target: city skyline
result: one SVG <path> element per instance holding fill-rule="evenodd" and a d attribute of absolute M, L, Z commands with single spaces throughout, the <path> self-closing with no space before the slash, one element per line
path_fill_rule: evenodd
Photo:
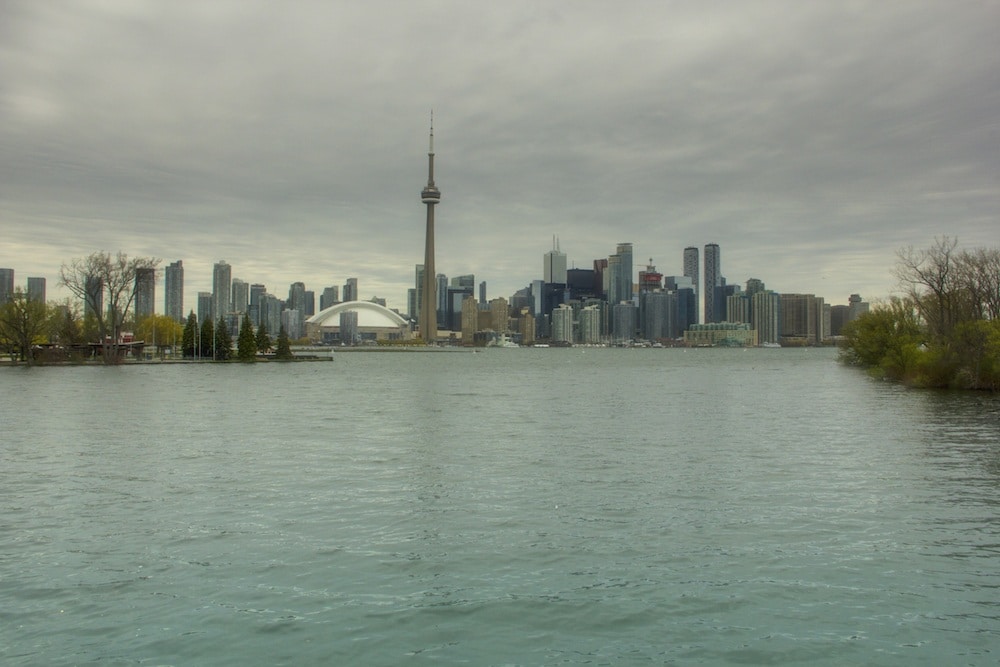
<path fill-rule="evenodd" d="M 554 271 L 553 266 L 564 267 L 566 259 L 553 238 L 553 249 L 543 255 L 543 279 L 533 278 L 515 293 L 487 298 L 486 281 L 479 282 L 479 303 L 510 302 L 550 283 L 550 279 L 562 277 L 558 284 L 570 300 L 577 297 L 568 295 L 596 279 L 604 284 L 602 299 L 610 310 L 626 302 L 641 309 L 644 293 L 652 291 L 667 294 L 686 287 L 690 290 L 693 303 L 688 314 L 680 315 L 687 323 L 750 322 L 750 299 L 765 289 L 765 282 L 756 277 L 729 280 L 723 271 L 720 244 L 710 243 L 703 248 L 706 258 L 704 272 L 698 275 L 699 249 L 692 247 L 685 248 L 682 256 L 683 274 L 661 274 L 651 262 L 643 268 L 633 265 L 633 243 L 620 243 L 609 257 L 593 259 L 593 269 L 576 269 L 570 271 L 593 275 L 585 280 L 579 275 L 572 281 L 567 280 L 567 270 Z M 177 260 L 165 268 L 137 270 L 132 314 L 138 319 L 154 314 L 171 316 L 179 306 L 184 316 L 172 315 L 181 323 L 192 313 L 200 320 L 217 318 L 216 312 L 223 310 L 229 318 L 249 313 L 254 324 L 272 310 L 269 330 L 278 328 L 276 317 L 295 313 L 299 323 L 293 327 L 297 333 L 309 316 L 344 302 L 371 301 L 390 308 L 411 319 L 419 336 L 424 315 L 416 306 L 424 276 L 423 265 L 416 265 L 416 286 L 408 290 L 407 309 L 395 308 L 379 297 L 361 298 L 357 278 L 348 278 L 344 285 L 324 286 L 317 308 L 315 285 L 311 290 L 300 280 L 289 285 L 287 300 L 275 295 L 284 291 L 258 283 L 250 284 L 241 278 L 232 276 L 232 267 L 222 259 L 214 264 L 212 292 L 199 291 L 192 307 L 176 303 L 178 287 L 184 283 L 183 260 Z M 445 313 L 460 307 L 458 303 L 450 304 L 453 288 L 475 300 L 476 276 L 472 274 L 453 276 L 438 272 L 433 282 L 438 293 L 449 295 L 446 299 L 437 298 L 437 307 L 429 310 L 435 315 L 434 330 L 457 331 L 458 323 L 443 319 Z M 793 290 L 780 293 L 767 287 L 766 292 L 775 297 L 803 297 L 847 309 L 843 301 Z M 13 291 L 12 285 L 23 290 L 15 279 L 15 268 L 0 268 L 0 293 Z M 46 278 L 28 277 L 28 295 L 44 298 Z M 746 310 L 733 319 L 728 318 L 730 295 L 744 296 Z M 703 284 L 716 284 L 711 300 L 706 289 L 701 296 L 697 295 L 699 278 Z M 162 307 L 156 307 L 156 283 L 163 285 Z M 846 300 L 851 304 L 862 299 L 856 292 Z M 699 302 L 706 304 L 699 316 Z M 535 293 L 530 297 L 533 301 L 542 297 Z M 560 296 L 557 303 L 565 303 Z"/>
<path fill-rule="evenodd" d="M 190 312 L 200 291 L 211 291 L 213 264 L 225 258 L 237 279 L 262 283 L 279 296 L 297 280 L 317 290 L 357 277 L 362 300 L 378 295 L 403 312 L 424 235 L 424 210 L 416 207 L 428 109 L 435 108 L 440 154 L 435 166 L 449 197 L 436 222 L 436 272 L 486 280 L 490 298 L 510 295 L 538 274 L 539 258 L 556 234 L 570 267 L 585 268 L 626 240 L 667 274 L 681 274 L 682 249 L 716 242 L 725 248 L 723 273 L 731 283 L 759 277 L 776 291 L 813 293 L 839 303 L 855 292 L 876 299 L 892 293 L 894 253 L 903 246 L 927 247 L 937 235 L 951 234 L 965 246 L 994 246 L 1000 209 L 1000 141 L 994 120 L 1000 112 L 1000 57 L 991 32 L 999 12 L 996 3 L 953 6 L 917 1 L 900 5 L 749 2 L 716 9 L 699 5 L 627 5 L 609 13 L 604 3 L 510 3 L 482 8 L 447 2 L 430 9 L 405 3 L 370 6 L 275 6 L 251 3 L 205 11 L 184 7 L 11 3 L 4 7 L 0 97 L 1 265 L 14 267 L 20 276 L 49 276 L 49 299 L 67 297 L 54 280 L 61 264 L 101 249 L 185 263 L 184 309 Z M 444 18 L 464 30 L 439 33 Z"/>

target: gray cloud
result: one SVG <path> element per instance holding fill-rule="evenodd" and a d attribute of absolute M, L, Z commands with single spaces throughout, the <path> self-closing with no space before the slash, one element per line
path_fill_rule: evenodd
<path fill-rule="evenodd" d="M 642 3 L 415 3 L 156 3 L 112 2 L 6 3 L 0 11 L 0 211 L 5 246 L 0 264 L 54 279 L 59 263 L 101 248 L 185 260 L 189 293 L 209 289 L 212 262 L 226 258 L 239 278 L 264 282 L 279 295 L 296 279 L 316 290 L 358 276 L 363 298 L 376 293 L 401 308 L 422 250 L 423 208 L 417 195 L 426 179 L 427 111 L 435 108 L 438 186 L 438 269 L 451 275 L 473 272 L 497 295 L 507 295 L 538 276 L 553 233 L 577 267 L 610 253 L 618 241 L 634 241 L 638 258 L 653 257 L 660 271 L 679 274 L 682 247 L 716 242 L 722 245 L 723 271 L 732 283 L 758 276 L 777 290 L 814 292 L 841 303 L 851 291 L 874 297 L 889 293 L 894 250 L 950 233 L 968 245 L 996 245 L 1000 186 L 1000 55 L 992 33 L 1000 14 L 998 3 Z"/>

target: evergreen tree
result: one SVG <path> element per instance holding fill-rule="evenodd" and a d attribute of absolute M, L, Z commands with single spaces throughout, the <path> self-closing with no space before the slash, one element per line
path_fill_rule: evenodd
<path fill-rule="evenodd" d="M 207 317 L 201 325 L 200 336 L 200 354 L 201 358 L 210 359 L 213 355 L 213 349 L 215 328 L 212 319 Z"/>
<path fill-rule="evenodd" d="M 230 359 L 232 355 L 232 340 L 230 335 L 224 318 L 220 316 L 215 328 L 215 360 L 220 361 L 225 361 Z"/>
<path fill-rule="evenodd" d="M 242 321 L 238 338 L 237 351 L 237 358 L 243 362 L 252 362 L 256 360 L 257 344 L 249 314 L 245 313 Z"/>
<path fill-rule="evenodd" d="M 291 360 L 293 357 L 290 347 L 290 342 L 284 326 L 281 326 L 278 334 L 275 358 L 281 360 Z"/>
<path fill-rule="evenodd" d="M 192 309 L 189 314 L 186 323 L 182 337 L 182 352 L 184 357 L 188 358 L 192 358 L 196 356 L 196 348 L 198 331 L 197 318 Z"/>
<path fill-rule="evenodd" d="M 260 353 L 265 354 L 272 349 L 272 341 L 264 321 L 261 321 L 256 333 L 256 341 L 257 351 Z"/>

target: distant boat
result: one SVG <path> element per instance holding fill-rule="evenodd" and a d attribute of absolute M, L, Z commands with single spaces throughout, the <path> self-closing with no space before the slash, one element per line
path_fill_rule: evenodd
<path fill-rule="evenodd" d="M 508 348 L 520 348 L 521 346 L 508 338 L 506 334 L 504 334 L 493 343 L 493 347 Z"/>

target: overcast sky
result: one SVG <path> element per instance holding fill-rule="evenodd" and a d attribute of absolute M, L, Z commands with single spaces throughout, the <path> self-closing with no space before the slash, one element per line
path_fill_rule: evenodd
<path fill-rule="evenodd" d="M 404 311 L 416 264 L 422 263 L 429 113 L 435 110 L 437 271 L 488 281 L 488 297 L 507 296 L 542 275 L 542 258 L 556 234 L 571 266 L 587 268 L 622 242 L 634 243 L 636 270 L 650 258 L 663 274 L 681 274 L 683 247 L 720 243 L 723 275 L 733 284 L 755 277 L 780 292 L 810 292 L 842 304 L 852 292 L 874 299 L 892 293 L 895 250 L 910 244 L 923 248 L 947 233 L 968 247 L 1000 245 L 1000 3 L 987 1 L 669 2 L 548 1 L 188 2 L 2 0 L 0 12 L 0 266 L 15 268 L 18 285 L 29 275 L 46 275 L 54 297 L 60 264 L 101 249 L 185 261 L 185 311 L 196 307 L 195 292 L 211 290 L 212 263 L 228 260 L 236 278 L 264 284 L 282 299 L 294 280 L 317 292 L 357 276 L 363 300 L 377 295 Z"/>

